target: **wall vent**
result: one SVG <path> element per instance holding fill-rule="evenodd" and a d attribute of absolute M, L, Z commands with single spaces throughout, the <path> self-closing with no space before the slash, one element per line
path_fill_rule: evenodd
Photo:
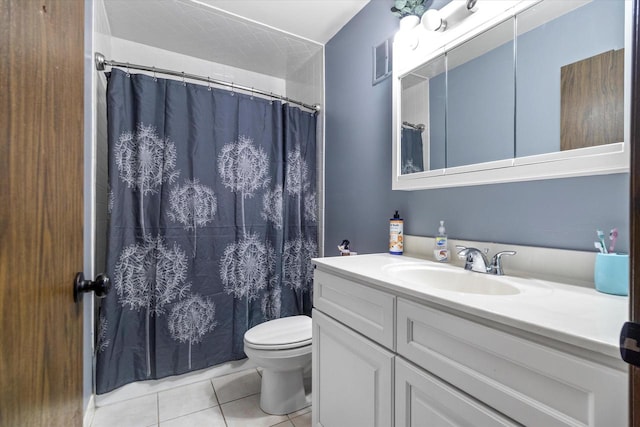
<path fill-rule="evenodd" d="M 392 74 L 392 55 L 393 37 L 390 37 L 378 45 L 373 47 L 373 76 L 372 85 L 376 85 L 388 77 Z"/>

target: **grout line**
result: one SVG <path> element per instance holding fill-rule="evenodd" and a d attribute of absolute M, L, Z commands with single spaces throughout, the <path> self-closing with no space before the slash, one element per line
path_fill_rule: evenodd
<path fill-rule="evenodd" d="M 261 394 L 259 393 L 261 392 L 258 392 L 254 393 L 244 396 L 237 398 L 223 403 L 226 404 L 231 403 L 240 400 L 253 396 Z M 224 405 L 222 404 L 218 405 L 220 406 Z"/>
<path fill-rule="evenodd" d="M 218 406 L 222 406 L 221 405 L 219 398 L 217 394 L 217 392 L 213 383 L 213 379 L 212 377 L 209 381 L 213 389 L 214 393 L 214 395 L 218 404 Z"/>
<path fill-rule="evenodd" d="M 213 379 L 212 377 L 209 381 L 214 391 L 214 395 L 218 404 L 222 417 L 223 415 L 223 420 L 226 426 L 228 427 L 228 424 L 226 420 L 226 415 L 225 417 L 224 412 L 222 407 L 222 403 L 221 403 L 217 394 L 217 392 L 214 385 L 213 384 Z"/>
<path fill-rule="evenodd" d="M 159 408 L 160 407 L 159 400 L 159 393 L 156 393 L 156 397 L 157 411 L 157 418 L 156 425 L 159 426 L 160 426 Z"/>

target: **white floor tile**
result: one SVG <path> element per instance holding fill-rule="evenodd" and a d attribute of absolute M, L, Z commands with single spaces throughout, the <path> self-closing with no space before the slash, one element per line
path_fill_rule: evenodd
<path fill-rule="evenodd" d="M 290 417 L 291 420 L 294 426 L 295 427 L 311 427 L 312 419 L 312 414 L 310 411 L 302 415 L 295 417 Z"/>
<path fill-rule="evenodd" d="M 305 414 L 311 411 L 312 410 L 311 403 L 308 404 L 310 405 L 297 411 L 292 413 L 288 414 L 289 418 L 294 418 L 301 415 Z"/>
<path fill-rule="evenodd" d="M 260 395 L 255 394 L 250 396 L 224 404 L 221 407 L 228 427 L 269 427 L 288 420 L 288 416 L 284 415 L 280 416 L 267 414 L 261 410 L 259 405 Z"/>
<path fill-rule="evenodd" d="M 92 427 L 143 427 L 156 426 L 158 422 L 158 414 L 157 395 L 153 394 L 110 405 L 97 408 L 93 420 Z"/>
<path fill-rule="evenodd" d="M 249 396 L 260 392 L 261 378 L 255 369 L 249 370 L 212 379 L 212 382 L 220 404 L 226 403 L 231 401 Z"/>
<path fill-rule="evenodd" d="M 194 427 L 198 426 L 217 427 L 227 427 L 219 407 L 214 407 L 170 420 L 160 422 L 160 427 Z"/>
<path fill-rule="evenodd" d="M 159 416 L 159 420 L 163 421 L 178 417 L 212 407 L 217 406 L 218 404 L 211 381 L 207 380 L 193 384 L 174 388 L 170 390 L 158 393 Z"/>
<path fill-rule="evenodd" d="M 276 416 L 264 413 L 259 406 L 261 377 L 256 369 L 253 368 L 245 371 L 216 378 L 210 381 L 203 381 L 185 386 L 176 387 L 172 389 L 97 408 L 92 427 L 150 427 L 159 425 L 165 427 L 200 426 L 223 427 L 311 427 L 311 405 L 288 415 Z M 215 394 L 222 404 L 220 407 Z"/>

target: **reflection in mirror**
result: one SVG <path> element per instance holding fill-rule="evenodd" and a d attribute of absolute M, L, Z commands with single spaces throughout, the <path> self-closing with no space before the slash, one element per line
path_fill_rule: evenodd
<path fill-rule="evenodd" d="M 445 78 L 445 60 L 443 55 L 403 77 L 402 81 L 401 110 L 402 123 L 401 142 L 401 174 L 407 174 L 442 168 L 445 167 L 445 107 L 446 103 Z"/>
<path fill-rule="evenodd" d="M 572 1 L 545 1 L 517 15 L 517 60 L 516 157 L 548 153 L 624 141 L 623 105 L 624 31 L 625 1 L 596 0 L 588 3 Z"/>
<path fill-rule="evenodd" d="M 512 158 L 514 157 L 514 108 L 515 104 L 514 57 L 514 19 L 509 19 L 455 48 L 447 53 L 447 87 L 446 168 Z"/>
<path fill-rule="evenodd" d="M 425 171 L 424 167 L 425 161 L 424 156 L 428 155 L 423 148 L 423 139 L 422 135 L 425 129 L 425 124 L 414 124 L 407 122 L 403 122 L 402 127 L 402 132 L 401 137 L 402 141 L 401 154 L 402 174 L 408 174 Z"/>

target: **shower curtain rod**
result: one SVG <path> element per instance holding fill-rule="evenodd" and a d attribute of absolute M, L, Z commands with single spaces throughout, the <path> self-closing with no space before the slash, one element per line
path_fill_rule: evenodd
<path fill-rule="evenodd" d="M 250 87 L 235 84 L 231 82 L 224 81 L 187 73 L 135 64 L 120 62 L 106 59 L 102 53 L 95 52 L 95 63 L 97 71 L 104 71 L 106 66 L 140 70 L 150 72 L 181 77 L 184 79 L 188 79 L 202 81 L 217 85 L 229 87 L 233 90 L 236 89 L 255 94 L 263 95 L 270 98 L 277 99 L 293 104 L 298 105 L 313 111 L 319 112 L 321 108 L 319 104 L 312 105 L 291 99 L 284 96 L 275 94 Z"/>
<path fill-rule="evenodd" d="M 406 121 L 403 121 L 402 124 L 404 126 L 412 128 L 416 130 L 423 131 L 424 131 L 425 127 L 425 125 L 423 124 L 413 124 Z"/>

